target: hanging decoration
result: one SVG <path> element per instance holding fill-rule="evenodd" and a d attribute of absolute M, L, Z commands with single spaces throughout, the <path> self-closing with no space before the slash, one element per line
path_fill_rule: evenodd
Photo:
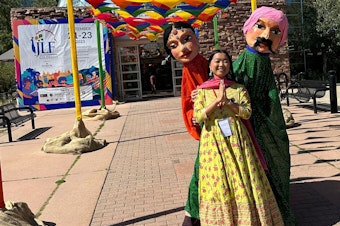
<path fill-rule="evenodd" d="M 102 21 L 105 21 L 106 25 L 111 28 L 114 36 L 118 37 L 126 35 L 135 40 L 145 37 L 152 41 L 157 39 L 158 37 L 168 25 L 170 23 L 178 21 L 184 21 L 190 23 L 193 27 L 198 28 L 205 22 L 211 21 L 217 13 L 229 6 L 231 2 L 235 2 L 238 0 L 86 0 L 92 7 L 92 13 L 94 17 Z"/>

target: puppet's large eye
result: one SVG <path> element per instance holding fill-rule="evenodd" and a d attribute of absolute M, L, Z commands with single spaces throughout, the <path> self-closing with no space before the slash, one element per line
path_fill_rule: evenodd
<path fill-rule="evenodd" d="M 254 26 L 257 28 L 262 29 L 264 29 L 264 26 L 262 24 L 258 23 L 257 22 Z"/>
<path fill-rule="evenodd" d="M 271 32 L 276 35 L 282 34 L 281 33 L 281 32 L 279 28 L 275 28 L 277 29 L 273 29 Z"/>
<path fill-rule="evenodd" d="M 191 35 L 187 35 L 184 39 L 184 42 L 189 42 L 192 38 L 192 36 Z"/>
<path fill-rule="evenodd" d="M 169 44 L 168 45 L 169 49 L 173 49 L 177 48 L 178 45 L 175 43 L 171 43 Z"/>

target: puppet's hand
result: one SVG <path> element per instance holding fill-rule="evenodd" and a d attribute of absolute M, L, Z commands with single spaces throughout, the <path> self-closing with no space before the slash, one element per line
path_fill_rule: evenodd
<path fill-rule="evenodd" d="M 192 91 L 191 94 L 191 101 L 194 102 L 195 102 L 196 98 L 197 98 L 198 90 L 196 89 Z"/>
<path fill-rule="evenodd" d="M 199 123 L 197 122 L 195 117 L 193 117 L 192 120 L 193 125 L 195 126 L 199 126 Z"/>

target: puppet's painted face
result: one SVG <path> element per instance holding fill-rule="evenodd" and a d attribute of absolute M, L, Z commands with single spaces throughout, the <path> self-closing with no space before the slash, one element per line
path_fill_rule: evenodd
<path fill-rule="evenodd" d="M 175 59 L 183 63 L 186 63 L 191 61 L 197 56 L 199 47 L 198 45 L 198 41 L 194 33 L 191 29 L 184 28 L 180 29 L 176 29 L 174 28 L 169 36 L 167 44 L 168 47 L 171 51 L 171 53 Z"/>
<path fill-rule="evenodd" d="M 271 19 L 265 18 L 260 18 L 257 22 L 252 28 L 247 31 L 246 36 L 246 41 L 249 46 L 257 50 L 258 52 L 263 53 L 272 53 L 276 51 L 279 46 L 282 34 L 279 28 L 279 26 L 277 22 Z"/>

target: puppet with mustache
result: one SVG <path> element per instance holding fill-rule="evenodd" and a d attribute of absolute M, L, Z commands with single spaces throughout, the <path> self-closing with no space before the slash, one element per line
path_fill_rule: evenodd
<path fill-rule="evenodd" d="M 253 47 L 255 48 L 253 49 L 258 49 L 262 43 L 263 44 L 266 45 L 271 53 L 275 54 L 275 53 L 272 49 L 272 44 L 273 42 L 269 39 L 268 39 L 261 37 L 257 37 L 256 41 Z"/>
<path fill-rule="evenodd" d="M 282 11 L 269 7 L 260 7 L 254 11 L 245 23 L 243 29 L 247 44 L 247 48 L 234 63 L 233 66 L 237 82 L 244 84 L 248 91 L 250 96 L 252 108 L 252 115 L 250 119 L 252 125 L 254 129 L 255 135 L 266 161 L 268 169 L 267 175 L 272 187 L 284 221 L 286 226 L 295 225 L 295 219 L 291 212 L 289 202 L 290 165 L 289 140 L 286 130 L 286 126 L 271 64 L 270 53 L 275 53 L 278 47 L 283 45 L 287 39 L 288 27 L 288 19 Z"/>

